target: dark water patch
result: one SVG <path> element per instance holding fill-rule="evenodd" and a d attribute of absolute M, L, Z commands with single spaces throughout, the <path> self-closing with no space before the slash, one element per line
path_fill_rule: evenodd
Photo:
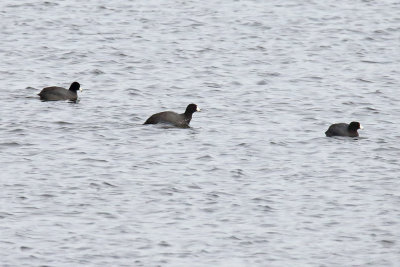
<path fill-rule="evenodd" d="M 268 81 L 262 80 L 261 80 L 257 82 L 257 85 L 264 85 L 268 84 Z"/>
<path fill-rule="evenodd" d="M 373 81 L 368 80 L 361 78 L 357 78 L 358 81 L 368 83 L 373 83 Z"/>
<path fill-rule="evenodd" d="M 30 251 L 34 249 L 32 247 L 24 246 L 20 246 L 20 250 L 23 251 Z"/>
<path fill-rule="evenodd" d="M 4 143 L 0 143 L 0 147 L 16 147 L 23 146 L 17 142 L 6 142 Z"/>
<path fill-rule="evenodd" d="M 362 63 L 375 64 L 387 64 L 392 62 L 379 61 L 367 60 L 361 60 Z"/>
<path fill-rule="evenodd" d="M 54 124 L 63 125 L 72 125 L 75 123 L 64 121 L 57 121 L 53 123 L 56 123 Z"/>
<path fill-rule="evenodd" d="M 143 95 L 140 89 L 129 89 L 127 90 L 129 94 L 135 96 L 139 96 Z"/>
<path fill-rule="evenodd" d="M 105 72 L 99 69 L 94 69 L 90 71 L 90 73 L 96 75 L 100 75 L 105 74 Z"/>
<path fill-rule="evenodd" d="M 25 129 L 19 128 L 15 129 L 10 129 L 9 132 L 12 133 L 18 133 L 25 132 Z"/>

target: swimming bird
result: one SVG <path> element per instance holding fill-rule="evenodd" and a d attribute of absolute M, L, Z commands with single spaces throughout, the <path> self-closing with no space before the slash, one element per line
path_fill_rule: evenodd
<path fill-rule="evenodd" d="M 37 95 L 39 95 L 41 100 L 51 101 L 64 100 L 70 100 L 74 101 L 77 100 L 78 96 L 77 92 L 78 90 L 82 91 L 78 82 L 74 82 L 70 85 L 70 89 L 66 89 L 62 87 L 53 86 L 51 87 L 47 87 L 41 90 L 41 92 Z"/>
<path fill-rule="evenodd" d="M 332 124 L 325 133 L 327 137 L 338 136 L 354 137 L 358 137 L 359 135 L 357 131 L 359 129 L 363 130 L 363 126 L 358 122 L 354 122 L 354 121 L 349 124 L 345 123 L 342 123 Z"/>
<path fill-rule="evenodd" d="M 201 111 L 199 107 L 195 104 L 189 104 L 186 109 L 184 113 L 180 114 L 177 113 L 172 111 L 166 111 L 154 114 L 147 119 L 144 124 L 152 124 L 165 123 L 173 125 L 177 127 L 188 128 L 190 122 L 192 118 L 192 114 L 197 111 L 197 113 Z"/>

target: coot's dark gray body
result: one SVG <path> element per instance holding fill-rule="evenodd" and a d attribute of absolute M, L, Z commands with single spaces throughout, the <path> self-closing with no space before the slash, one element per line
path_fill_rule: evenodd
<path fill-rule="evenodd" d="M 179 114 L 175 112 L 171 111 L 167 111 L 154 114 L 147 119 L 144 124 L 152 124 L 165 123 L 170 124 L 177 127 L 185 128 L 189 127 L 190 122 L 192 118 L 192 114 L 197 111 L 201 111 L 200 110 L 196 104 L 189 104 L 186 109 L 185 113 Z"/>
<path fill-rule="evenodd" d="M 70 100 L 74 101 L 77 100 L 78 96 L 77 91 L 80 90 L 80 84 L 77 82 L 73 82 L 68 90 L 62 87 L 52 86 L 54 87 L 47 87 L 42 90 L 38 95 L 39 95 L 41 100 L 51 101 L 66 100 Z"/>
<path fill-rule="evenodd" d="M 332 124 L 325 133 L 327 137 L 337 136 L 354 137 L 358 137 L 359 135 L 357 131 L 359 129 L 363 129 L 359 122 L 351 122 L 350 124 L 344 123 L 342 123 Z"/>

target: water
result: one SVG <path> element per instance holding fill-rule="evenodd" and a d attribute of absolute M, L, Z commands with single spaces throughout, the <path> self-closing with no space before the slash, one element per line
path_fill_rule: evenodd
<path fill-rule="evenodd" d="M 399 266 L 400 257 L 399 128 L 400 5 L 398 1 L 161 1 L 24 1 L 2 1 L 0 5 L 0 65 L 1 81 L 0 140 L 1 185 L 0 204 L 0 266 Z M 141 125 L 152 114 L 166 109 L 181 112 L 192 102 L 200 106 L 204 112 L 194 114 L 190 130 Z M 73 81 L 79 81 L 84 89 L 78 103 L 60 102 L 41 102 L 36 95 L 44 86 L 68 86 Z M 358 138 L 325 138 L 324 133 L 331 123 L 354 121 L 360 121 L 365 128 Z"/>

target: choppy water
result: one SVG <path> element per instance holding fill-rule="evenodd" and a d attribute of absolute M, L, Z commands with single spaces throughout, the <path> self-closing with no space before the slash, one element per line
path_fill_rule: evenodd
<path fill-rule="evenodd" d="M 119 1 L 7 1 L 0 2 L 0 63 L 1 85 L 0 134 L 0 250 L 1 266 L 400 266 L 400 181 L 399 177 L 400 135 L 399 119 L 400 115 L 400 3 L 394 0 L 374 1 Z M 187 104 L 194 102 L 204 110 L 194 114 L 190 130 L 141 125 L 150 114 L 165 110 L 183 112 Z M 80 82 L 84 90 L 78 103 L 38 101 L 37 94 L 41 88 L 54 85 L 67 87 L 75 80 Z M 330 123 L 360 121 L 365 128 L 357 139 L 323 137 Z"/>

